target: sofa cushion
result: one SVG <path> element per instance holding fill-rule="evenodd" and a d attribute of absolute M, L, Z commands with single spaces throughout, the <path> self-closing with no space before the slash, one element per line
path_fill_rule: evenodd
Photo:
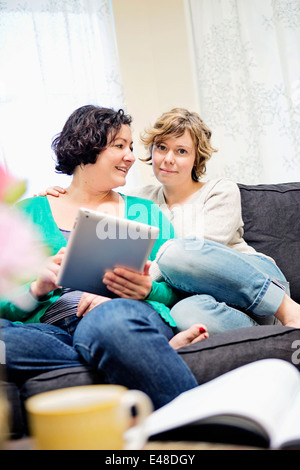
<path fill-rule="evenodd" d="M 257 360 L 273 358 L 285 360 L 293 364 L 300 370 L 300 352 L 299 348 L 300 330 L 281 326 L 261 326 L 232 330 L 214 335 L 204 341 L 199 342 L 187 347 L 179 349 L 178 352 L 183 359 L 194 374 L 199 385 L 207 382 L 223 374 L 246 364 L 251 363 Z"/>
<path fill-rule="evenodd" d="M 104 384 L 104 379 L 101 374 L 91 370 L 87 366 L 83 366 L 63 368 L 48 372 L 43 373 L 29 379 L 24 384 L 20 390 L 20 394 L 22 401 L 36 394 L 58 389 L 85 385 L 100 384 Z"/>
<path fill-rule="evenodd" d="M 14 382 L 0 382 L 7 394 L 10 406 L 10 439 L 16 439 L 28 434 L 28 428 L 26 414 L 24 407 L 25 400 L 34 395 L 48 391 L 76 386 L 80 386 L 104 383 L 104 379 L 101 374 L 91 370 L 86 366 L 82 366 L 65 368 L 43 373 L 30 378 L 24 382 L 23 386 L 19 387 Z"/>
<path fill-rule="evenodd" d="M 11 439 L 16 439 L 21 438 L 24 434 L 26 429 L 25 426 L 24 416 L 23 409 L 23 405 L 20 398 L 19 390 L 16 384 L 8 382 L 1 381 L 0 386 L 5 394 L 7 398 L 9 405 L 9 430 Z"/>
<path fill-rule="evenodd" d="M 265 185 L 238 185 L 241 193 L 242 215 L 245 224 L 244 228 L 245 232 L 244 237 L 248 244 L 252 246 L 258 251 L 272 257 L 284 274 L 290 284 L 291 297 L 296 301 L 300 303 L 300 196 L 300 183 L 281 183 L 283 184 Z"/>

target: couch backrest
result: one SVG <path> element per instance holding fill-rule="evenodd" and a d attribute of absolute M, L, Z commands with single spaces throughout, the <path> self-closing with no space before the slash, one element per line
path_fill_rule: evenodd
<path fill-rule="evenodd" d="M 238 184 L 241 193 L 242 211 L 242 216 L 245 224 L 244 228 L 245 232 L 244 237 L 248 244 L 254 247 L 256 250 L 272 257 L 285 275 L 290 284 L 291 296 L 294 300 L 300 303 L 300 183 L 281 183 L 283 184 L 263 185 L 248 185 Z"/>

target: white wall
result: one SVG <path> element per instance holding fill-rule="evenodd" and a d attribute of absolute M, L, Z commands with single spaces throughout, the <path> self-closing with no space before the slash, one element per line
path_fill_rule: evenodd
<path fill-rule="evenodd" d="M 191 58 L 191 42 L 189 38 L 190 33 L 186 20 L 184 0 L 112 0 L 122 77 L 127 108 L 127 112 L 133 116 L 133 133 L 136 158 L 145 156 L 145 149 L 139 142 L 140 133 L 162 113 L 178 106 L 199 112 L 197 108 L 196 89 L 193 79 L 193 62 Z M 141 183 L 155 183 L 151 168 L 144 163 L 139 163 Z"/>

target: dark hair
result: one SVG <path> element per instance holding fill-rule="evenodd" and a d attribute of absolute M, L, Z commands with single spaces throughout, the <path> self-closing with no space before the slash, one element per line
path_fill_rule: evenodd
<path fill-rule="evenodd" d="M 120 130 L 123 124 L 130 125 L 133 119 L 121 109 L 117 111 L 110 108 L 105 108 L 92 105 L 86 105 L 75 110 L 70 116 L 66 122 L 61 132 L 54 139 L 52 143 L 52 149 L 55 153 L 57 159 L 56 172 L 72 175 L 77 165 L 83 165 L 95 163 L 99 153 L 104 150 L 109 143 L 113 141 Z"/>

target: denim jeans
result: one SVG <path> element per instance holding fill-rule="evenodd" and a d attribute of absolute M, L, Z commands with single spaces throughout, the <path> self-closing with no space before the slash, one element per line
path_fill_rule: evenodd
<path fill-rule="evenodd" d="M 122 385 L 132 389 L 143 390 L 151 399 L 155 409 L 167 403 L 182 392 L 197 386 L 196 379 L 178 353 L 168 344 L 174 333 L 172 329 L 148 303 L 126 299 L 114 299 L 96 307 L 79 321 L 73 317 L 76 326 L 73 336 L 68 322 L 61 322 L 62 329 L 55 325 L 41 324 L 14 324 L 6 320 L 2 320 L 2 339 L 5 340 L 8 372 L 28 372 L 34 374 L 59 368 L 82 365 L 83 362 L 104 373 L 108 383 Z"/>
<path fill-rule="evenodd" d="M 212 241 L 200 239 L 180 239 L 168 243 L 157 260 L 161 272 L 167 282 L 177 289 L 183 292 L 185 298 L 177 303 L 171 310 L 171 314 L 177 324 L 178 330 L 183 330 L 195 323 L 201 323 L 206 326 L 210 335 L 228 330 L 264 324 L 275 324 L 274 315 L 278 309 L 285 294 L 285 288 L 288 284 L 280 269 L 270 260 L 262 255 L 254 254 L 248 255 Z"/>

